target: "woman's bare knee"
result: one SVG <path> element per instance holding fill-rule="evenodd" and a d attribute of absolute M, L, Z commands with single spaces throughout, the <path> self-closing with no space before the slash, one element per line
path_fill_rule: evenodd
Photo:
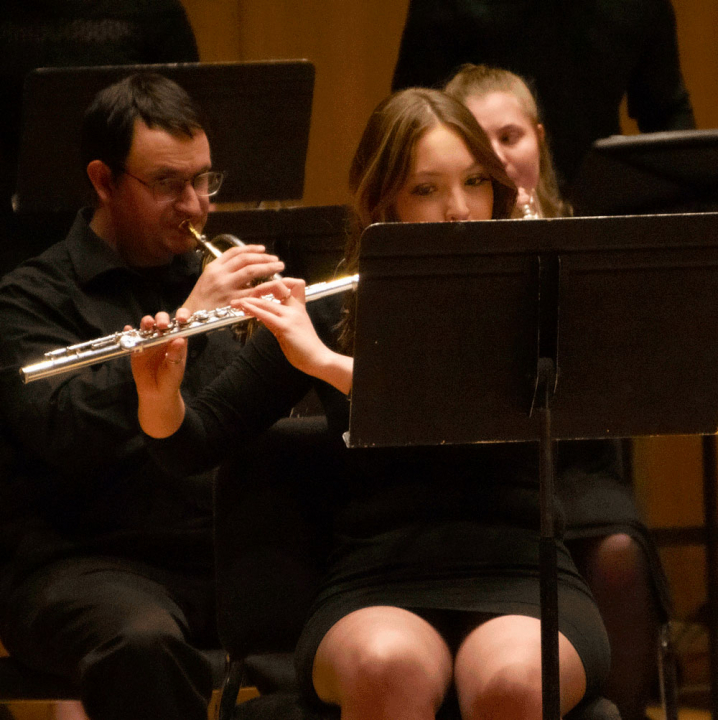
<path fill-rule="evenodd" d="M 373 717 L 391 716 L 400 708 L 417 713 L 416 717 L 424 716 L 426 712 L 433 713 L 441 702 L 451 679 L 451 657 L 443 639 L 429 623 L 410 612 L 396 608 L 380 606 L 362 609 L 348 615 L 332 627 L 320 644 L 314 663 L 314 684 L 319 697 L 328 702 L 339 704 L 342 708 L 364 706 L 362 713 L 371 712 Z"/>
<path fill-rule="evenodd" d="M 522 664 L 518 663 L 503 668 L 501 672 L 494 675 L 485 685 L 481 693 L 476 694 L 469 698 L 462 696 L 461 703 L 463 720 L 537 720 L 542 717 L 542 698 L 540 669 L 528 668 Z"/>
<path fill-rule="evenodd" d="M 538 720 L 542 715 L 540 622 L 536 619 L 522 616 L 506 616 L 488 621 L 471 633 L 460 647 L 455 664 L 455 679 L 463 720 L 493 720 L 504 719 Z M 586 684 L 585 672 L 577 652 L 564 636 L 560 634 L 559 645 L 561 684 L 561 712 L 568 712 L 584 695 Z"/>

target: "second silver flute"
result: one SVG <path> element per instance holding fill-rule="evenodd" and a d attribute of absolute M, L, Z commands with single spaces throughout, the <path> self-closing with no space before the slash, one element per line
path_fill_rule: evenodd
<path fill-rule="evenodd" d="M 60 374 L 143 350 L 169 341 L 178 337 L 186 337 L 245 322 L 252 318 L 243 312 L 230 306 L 212 310 L 195 312 L 187 321 L 180 323 L 174 318 L 166 330 L 160 331 L 155 329 L 146 332 L 138 329 L 117 332 L 107 336 L 47 352 L 40 361 L 21 368 L 20 372 L 23 382 L 27 383 Z M 352 275 L 325 282 L 316 283 L 306 287 L 305 295 L 308 302 L 330 295 L 357 288 L 359 275 Z"/>

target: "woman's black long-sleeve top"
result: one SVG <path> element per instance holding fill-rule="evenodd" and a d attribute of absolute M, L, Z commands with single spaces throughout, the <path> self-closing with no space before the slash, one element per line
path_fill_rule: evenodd
<path fill-rule="evenodd" d="M 413 547 L 402 561 L 414 566 L 437 544 L 437 533 L 446 540 L 457 563 L 467 546 L 484 544 L 484 529 L 493 528 L 491 535 L 506 529 L 518 530 L 523 540 L 511 541 L 494 558 L 481 551 L 481 562 L 504 567 L 508 557 L 516 564 L 534 568 L 537 558 L 534 542 L 539 524 L 537 446 L 528 442 L 512 444 L 343 450 L 344 468 L 327 490 L 332 496 L 334 528 L 338 538 L 349 541 L 354 551 L 363 541 L 412 528 Z M 231 450 L 268 428 L 302 397 L 315 381 L 290 365 L 272 335 L 262 328 L 218 379 L 189 404 L 182 427 L 171 437 L 159 440 L 147 439 L 152 453 L 172 472 L 186 474 L 221 462 Z M 323 382 L 314 383 L 327 411 L 330 430 L 339 440 L 348 427 L 349 399 Z M 341 299 L 333 297 L 312 304 L 309 311 L 321 340 L 333 347 Z M 469 550 L 464 558 L 469 568 L 476 560 L 474 550 Z M 401 557 L 401 549 L 393 545 L 392 558 Z M 470 541 L 465 543 L 467 524 L 478 531 L 469 530 Z M 380 553 L 374 560 L 381 564 Z"/>

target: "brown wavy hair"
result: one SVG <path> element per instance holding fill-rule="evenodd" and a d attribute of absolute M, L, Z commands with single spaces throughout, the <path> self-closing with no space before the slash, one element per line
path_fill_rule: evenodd
<path fill-rule="evenodd" d="M 345 256 L 346 271 L 353 273 L 357 270 L 361 233 L 371 223 L 399 221 L 395 206 L 396 200 L 410 173 L 417 143 L 427 131 L 439 125 L 449 128 L 461 138 L 472 155 L 490 177 L 493 189 L 493 219 L 510 218 L 515 202 L 517 189 L 506 173 L 487 136 L 468 109 L 460 102 L 438 89 L 410 88 L 392 94 L 380 103 L 370 117 L 355 154 L 349 171 L 349 186 L 353 196 L 354 225 L 350 231 Z M 350 306 L 343 321 L 340 343 L 345 351 L 352 348 L 354 331 L 353 310 Z"/>

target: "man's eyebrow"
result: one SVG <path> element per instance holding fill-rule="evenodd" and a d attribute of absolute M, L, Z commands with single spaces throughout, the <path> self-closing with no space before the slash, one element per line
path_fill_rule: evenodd
<path fill-rule="evenodd" d="M 182 172 L 179 168 L 166 166 L 162 166 L 150 172 L 153 177 L 170 177 L 187 178 L 186 174 Z M 211 170 L 211 164 L 206 164 L 201 168 L 190 176 L 188 177 L 194 177 L 198 175 Z"/>

